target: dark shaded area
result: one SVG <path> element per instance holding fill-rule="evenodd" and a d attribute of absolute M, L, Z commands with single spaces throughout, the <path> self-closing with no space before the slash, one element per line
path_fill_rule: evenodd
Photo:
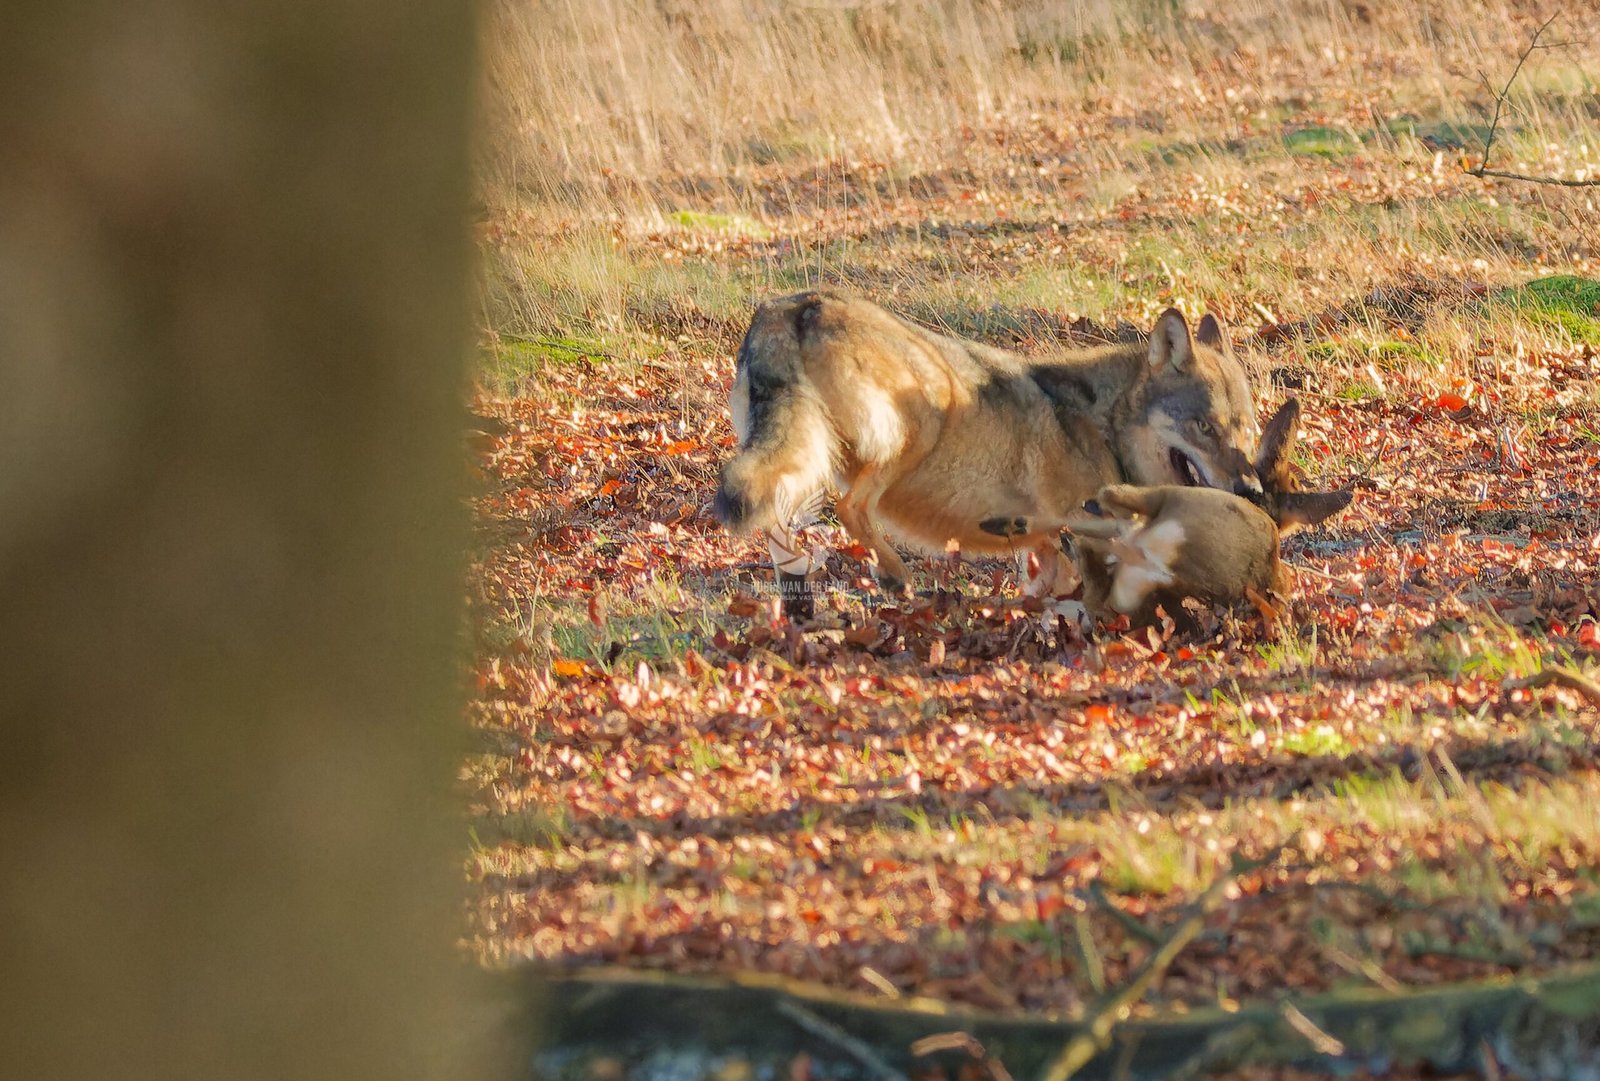
<path fill-rule="evenodd" d="M 460 436 L 471 253 L 466 222 L 474 24 L 472 5 L 331 0 L 308 4 L 19 0 L 0 13 L 0 484 L 0 842 L 7 868 L 0 886 L 0 1055 L 15 1078 L 456 1078 L 475 1074 L 463 1054 L 465 986 L 452 950 L 455 880 L 449 789 L 456 718 Z"/>
<path fill-rule="evenodd" d="M 1247 1065 L 1300 1065 L 1342 1076 L 1359 1067 L 1385 1074 L 1390 1068 L 1423 1065 L 1442 1071 L 1477 1071 L 1496 1064 L 1526 1076 L 1571 1076 L 1600 1050 L 1600 1028 L 1594 1019 L 1600 1000 L 1600 974 L 1590 967 L 1536 981 L 1480 983 L 1416 992 L 1351 991 L 1298 1000 L 1295 1019 L 1282 1005 L 1260 1004 L 1232 1012 L 1209 1008 L 1178 1017 L 1131 1021 L 1117 1028 L 1116 1043 L 1074 1076 L 1084 1078 L 1170 1079 L 1206 1076 Z M 968 1056 L 955 1051 L 914 1058 L 909 1045 L 929 1035 L 959 1031 L 975 1037 L 1016 1078 L 1035 1077 L 1081 1026 L 1053 1020 L 1015 1018 L 945 1007 L 925 1000 L 887 1004 L 811 986 L 756 976 L 727 981 L 608 969 L 551 975 L 548 1001 L 552 1046 L 570 1049 L 595 1046 L 614 1053 L 671 1048 L 737 1055 L 778 1064 L 802 1052 L 868 1076 L 844 1042 L 797 1025 L 795 1017 L 818 1018 L 902 1071 L 939 1062 L 957 1069 Z"/>

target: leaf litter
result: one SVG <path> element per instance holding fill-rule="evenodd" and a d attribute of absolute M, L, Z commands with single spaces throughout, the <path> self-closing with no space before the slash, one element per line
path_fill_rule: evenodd
<path fill-rule="evenodd" d="M 1076 940 L 1083 920 L 1098 953 L 1096 983 L 1116 985 L 1140 964 L 1154 932 L 1224 859 L 1288 843 L 1295 855 L 1244 881 L 1226 919 L 1175 962 L 1154 1000 L 1190 1004 L 1363 981 L 1415 986 L 1500 971 L 1536 970 L 1591 956 L 1600 942 L 1595 876 L 1600 810 L 1592 705 L 1564 689 L 1504 691 L 1501 683 L 1561 657 L 1594 658 L 1600 597 L 1600 448 L 1559 410 L 1505 469 L 1494 421 L 1420 388 L 1394 388 L 1381 405 L 1319 401 L 1301 436 L 1311 467 L 1327 482 L 1366 481 L 1357 503 L 1328 529 L 1286 543 L 1298 590 L 1276 627 L 1248 613 L 1215 617 L 1207 635 L 1177 640 L 1158 629 L 1084 640 L 1022 599 L 1000 566 L 926 564 L 924 596 L 891 603 L 867 589 L 847 557 L 817 627 L 802 629 L 781 619 L 746 540 L 725 535 L 704 512 L 729 436 L 714 404 L 683 410 L 676 381 L 652 366 L 602 389 L 598 372 L 534 399 L 479 403 L 508 427 L 480 457 L 485 546 L 472 583 L 480 634 L 471 717 L 486 746 L 462 772 L 479 816 L 473 946 L 489 962 L 618 963 L 686 971 L 756 969 L 858 990 L 876 985 L 985 1007 L 1074 1013 L 1094 994 Z M 569 603 L 583 632 L 559 647 L 481 632 L 551 602 Z M 1598 374 L 1593 356 L 1544 357 L 1550 393 Z M 659 607 L 654 632 L 606 611 L 631 598 Z M 709 392 L 727 386 L 726 357 L 703 362 Z M 1492 404 L 1503 388 L 1474 385 L 1474 399 Z"/>
<path fill-rule="evenodd" d="M 1354 504 L 1323 528 L 1285 541 L 1294 596 L 1236 613 L 1207 613 L 1200 635 L 1110 630 L 1089 641 L 1020 596 L 1009 565 L 955 557 L 918 562 L 916 597 L 883 598 L 837 526 L 816 622 L 802 629 L 782 619 L 757 544 L 724 533 L 708 515 L 717 469 L 734 445 L 724 405 L 742 319 L 687 307 L 636 314 L 668 344 L 631 362 L 545 365 L 524 397 L 481 396 L 474 409 L 499 423 L 473 442 L 479 546 L 468 589 L 474 648 L 469 718 L 480 739 L 460 774 L 474 811 L 468 946 L 484 963 L 769 972 L 846 989 L 1081 1018 L 1106 988 L 1125 985 L 1221 867 L 1282 849 L 1279 858 L 1242 876 L 1137 1010 L 1184 1008 L 1357 985 L 1397 990 L 1486 976 L 1545 972 L 1593 957 L 1600 946 L 1600 777 L 1595 704 L 1569 681 L 1537 679 L 1540 670 L 1600 663 L 1600 358 L 1574 334 L 1530 338 L 1510 325 L 1470 266 L 1438 266 L 1351 299 L 1327 293 L 1322 310 L 1279 311 L 1271 297 L 1207 297 L 1231 323 L 1254 326 L 1264 411 L 1292 392 L 1306 403 L 1301 464 L 1321 484 L 1357 488 Z M 1022 349 L 1123 337 L 1188 288 L 1170 268 L 1140 279 L 1124 254 L 1162 220 L 1204 220 L 1219 238 L 1334 202 L 1358 208 L 1440 198 L 1451 184 L 1428 170 L 1400 172 L 1359 153 L 1236 188 L 1197 175 L 1128 191 L 1091 227 L 1037 213 L 1056 193 L 983 188 L 955 170 L 901 186 L 868 161 L 806 179 L 776 166 L 750 175 L 776 216 L 804 211 L 821 240 L 858 243 L 839 278 L 932 324 Z M 918 282 L 969 275 L 1003 277 L 1060 248 L 1084 271 L 1148 285 L 1148 307 L 1115 326 L 1026 304 L 919 308 Z M 782 256 L 782 231 L 709 239 L 670 230 L 620 238 L 632 258 L 710 263 Z M 1003 154 L 1073 169 L 1073 133 L 1039 122 L 1008 130 Z M 1424 325 L 1442 312 L 1463 326 L 1449 357 L 1431 357 Z"/>

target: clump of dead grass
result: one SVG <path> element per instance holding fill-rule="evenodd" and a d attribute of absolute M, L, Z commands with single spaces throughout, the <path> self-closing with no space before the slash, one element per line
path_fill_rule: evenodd
<path fill-rule="evenodd" d="M 1600 276 L 1600 213 L 1594 193 L 1489 183 L 1463 175 L 1480 153 L 1501 72 L 1485 58 L 1515 58 L 1540 20 L 1521 0 L 1491 0 L 1464 14 L 1443 4 L 1381 5 L 1303 0 L 1245 0 L 1222 9 L 1174 0 L 899 0 L 887 4 L 714 0 L 495 0 L 487 32 L 489 117 L 480 179 L 486 205 L 484 324 L 491 333 L 609 342 L 608 352 L 651 354 L 668 341 L 723 352 L 759 298 L 823 284 L 858 289 L 936 327 L 1032 349 L 1077 320 L 1144 325 L 1167 304 L 1213 311 L 1246 328 L 1305 319 L 1419 279 L 1469 282 L 1492 289 L 1559 272 Z M 1600 42 L 1584 41 L 1533 58 L 1513 86 L 1495 148 L 1497 164 L 1542 174 L 1585 177 L 1600 169 L 1600 116 L 1592 105 Z M 1380 318 L 1333 348 L 1358 384 L 1379 392 L 1386 367 L 1465 360 L 1474 340 L 1542 334 L 1558 345 L 1587 339 L 1562 322 L 1445 307 L 1399 326 Z M 509 389 L 525 374 L 498 354 L 490 382 Z"/>

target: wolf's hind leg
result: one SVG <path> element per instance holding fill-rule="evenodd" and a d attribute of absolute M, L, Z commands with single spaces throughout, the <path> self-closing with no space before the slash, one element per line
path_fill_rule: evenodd
<path fill-rule="evenodd" d="M 860 471 L 851 487 L 836 503 L 835 508 L 841 521 L 854 539 L 868 548 L 876 558 L 875 577 L 885 592 L 898 593 L 905 589 L 910 572 L 902 559 L 884 535 L 875 520 L 877 505 L 885 486 L 881 470 L 873 465 Z"/>

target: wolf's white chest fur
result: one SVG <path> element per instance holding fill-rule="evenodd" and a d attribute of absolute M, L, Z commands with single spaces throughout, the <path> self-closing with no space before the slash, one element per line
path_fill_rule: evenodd
<path fill-rule="evenodd" d="M 1174 579 L 1173 564 L 1186 539 L 1182 521 L 1169 519 L 1136 530 L 1111 544 L 1111 558 L 1116 563 L 1109 603 L 1115 611 L 1131 614 L 1140 608 L 1151 590 L 1171 584 Z"/>

